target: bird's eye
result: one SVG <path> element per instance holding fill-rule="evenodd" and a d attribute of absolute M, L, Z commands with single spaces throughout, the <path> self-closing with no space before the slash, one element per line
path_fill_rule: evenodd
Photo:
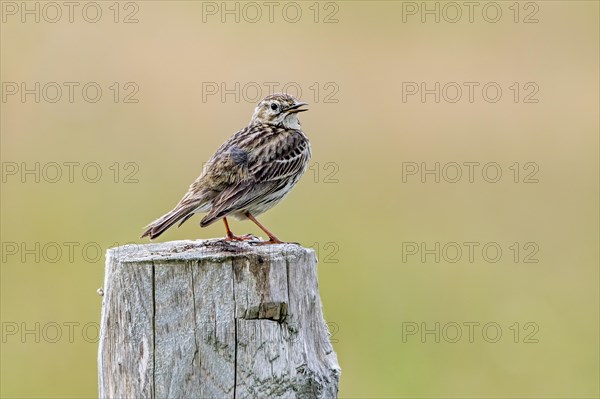
<path fill-rule="evenodd" d="M 278 107 L 276 103 L 272 103 L 271 105 L 271 109 L 273 110 L 277 110 Z"/>

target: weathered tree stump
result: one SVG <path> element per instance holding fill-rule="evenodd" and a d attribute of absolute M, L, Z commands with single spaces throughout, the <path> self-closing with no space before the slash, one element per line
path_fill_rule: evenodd
<path fill-rule="evenodd" d="M 336 398 L 340 370 L 323 317 L 317 282 L 316 259 L 313 251 L 294 244 L 258 246 L 244 242 L 229 242 L 221 240 L 181 241 L 143 245 L 128 245 L 108 250 L 107 254 L 99 347 L 99 397 L 104 398 L 236 398 L 259 397 L 301 398 Z"/>

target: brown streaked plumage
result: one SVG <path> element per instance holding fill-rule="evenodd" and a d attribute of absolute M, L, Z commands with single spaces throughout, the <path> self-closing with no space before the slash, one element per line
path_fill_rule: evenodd
<path fill-rule="evenodd" d="M 281 243 L 278 239 L 254 218 L 258 215 L 265 212 L 274 206 L 286 196 L 305 171 L 311 155 L 310 143 L 301 129 L 297 113 L 307 110 L 302 108 L 305 104 L 286 94 L 274 94 L 266 97 L 256 106 L 254 114 L 249 125 L 236 133 L 223 144 L 206 164 L 201 174 L 190 186 L 188 191 L 174 209 L 148 225 L 142 237 L 148 236 L 152 239 L 157 237 L 177 222 L 181 225 L 196 213 L 207 212 L 200 223 L 201 228 L 207 226 L 219 219 L 223 219 L 226 230 L 226 240 L 245 240 L 247 236 L 239 237 L 234 235 L 229 228 L 226 217 L 230 216 L 240 219 L 250 219 L 270 237 L 265 243 Z"/>

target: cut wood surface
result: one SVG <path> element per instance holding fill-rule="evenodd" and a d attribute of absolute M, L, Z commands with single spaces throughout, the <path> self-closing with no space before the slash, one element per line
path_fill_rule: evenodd
<path fill-rule="evenodd" d="M 99 397 L 104 398 L 245 398 L 262 397 L 297 398 L 336 398 L 340 370 L 323 316 L 317 283 L 316 259 L 314 251 L 295 244 L 261 245 L 216 239 L 200 241 L 179 241 L 142 245 L 128 245 L 111 249 L 107 253 L 99 348 Z"/>

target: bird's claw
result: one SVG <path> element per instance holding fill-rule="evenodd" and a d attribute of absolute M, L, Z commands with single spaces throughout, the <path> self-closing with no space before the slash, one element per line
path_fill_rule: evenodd
<path fill-rule="evenodd" d="M 275 237 L 271 237 L 268 241 L 253 241 L 249 242 L 250 244 L 257 245 L 262 245 L 281 244 L 287 244 L 287 243 L 280 240 Z"/>
<path fill-rule="evenodd" d="M 226 242 L 227 241 L 250 241 L 255 240 L 258 238 L 257 237 L 251 234 L 246 234 L 242 236 L 237 236 L 233 234 L 231 234 L 225 237 Z"/>

